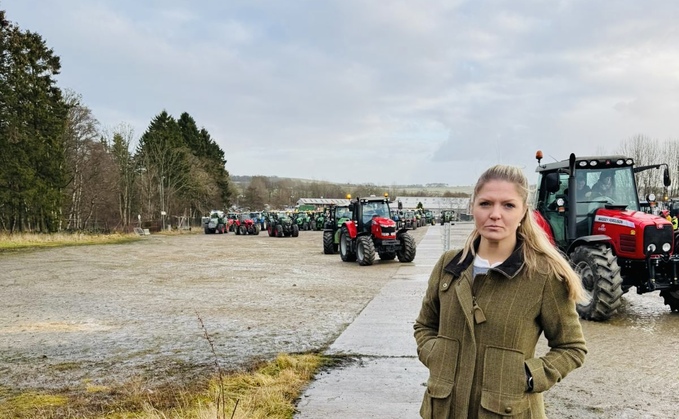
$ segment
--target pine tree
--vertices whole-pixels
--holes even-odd
[[[23,31],[16,25],[6,20],[4,11],[0,11],[0,208],[2,228],[12,231],[54,231],[58,229],[61,212],[62,190],[66,182],[64,168],[64,133],[68,109],[54,78],[60,71],[60,59],[48,48],[40,35],[27,31]]]

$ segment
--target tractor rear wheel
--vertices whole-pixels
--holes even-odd
[[[679,290],[664,290],[659,293],[664,299],[664,304],[669,305],[672,312],[679,312]]]
[[[588,320],[601,321],[607,320],[614,314],[621,304],[622,290],[622,279],[616,257],[612,252],[610,248],[604,245],[595,246],[580,246],[571,254],[571,260],[575,271],[580,277],[584,288],[589,295],[590,301],[586,304],[577,304],[577,310],[581,318]]]
[[[299,235],[299,226],[295,224],[295,225],[292,226],[292,234],[291,232],[292,237],[298,237]]]
[[[345,262],[352,262],[356,260],[356,253],[351,250],[351,238],[348,230],[344,225],[341,230],[339,242],[340,242],[339,247],[340,252],[341,260]]]
[[[283,227],[281,224],[277,224],[279,225],[276,225],[276,236],[279,237],[283,237],[284,235]]]
[[[259,224],[255,224],[253,228],[254,231],[253,232],[254,235],[259,235],[261,229]]]
[[[357,250],[356,255],[359,265],[364,266],[368,266],[373,264],[375,259],[375,248],[371,236],[361,236],[357,238]]]
[[[247,233],[247,227],[245,225],[241,225],[239,228],[239,234],[244,235],[248,234]]]
[[[324,231],[323,236],[323,248],[324,254],[332,254],[336,253],[334,243],[334,238],[332,232],[333,231]]]
[[[406,263],[411,262],[414,260],[416,253],[416,245],[415,241],[410,234],[409,235],[407,232],[400,235],[399,239],[401,243],[401,247],[396,253],[397,256],[400,262]]]

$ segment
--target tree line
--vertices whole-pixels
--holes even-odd
[[[155,116],[134,147],[134,132],[124,122],[107,133],[100,129],[98,121],[76,92],[60,90],[54,78],[61,70],[60,60],[39,34],[24,30],[6,19],[4,11],[0,10],[0,229],[10,232],[98,231],[127,230],[133,225],[158,222],[166,216],[196,217],[213,208],[227,207],[231,193],[225,155],[204,127],[199,129],[193,117],[185,112],[177,119],[163,111]]]

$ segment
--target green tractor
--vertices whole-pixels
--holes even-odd
[[[326,209],[326,213],[323,219],[325,219],[325,223],[323,231],[323,248],[324,254],[333,254],[337,253],[339,249],[340,229],[345,222],[351,220],[352,216],[349,206],[339,206],[333,204]]]
[[[427,210],[424,212],[425,216],[425,220],[426,224],[430,225],[434,225],[435,223],[435,218],[433,213],[431,210]]]
[[[209,234],[222,233],[220,234],[228,233],[227,224],[227,220],[226,216],[224,212],[220,210],[212,210],[209,216],[202,217],[202,224],[205,234]]]
[[[327,216],[324,212],[318,211],[313,212],[311,218],[311,223],[312,229],[316,231],[320,231],[324,229],[326,221]]]
[[[443,210],[441,213],[441,225],[443,225],[446,223],[452,223],[453,219],[454,221],[455,211],[451,210]]]
[[[306,231],[311,229],[311,222],[310,218],[306,212],[297,212],[293,214],[293,222],[298,225],[298,230],[302,230]]]
[[[276,212],[269,213],[269,218],[267,222],[267,230],[270,237],[298,237],[299,233],[299,227],[287,213],[283,211]]]

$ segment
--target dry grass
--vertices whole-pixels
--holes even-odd
[[[137,234],[95,234],[73,233],[37,234],[29,233],[18,233],[14,234],[0,233],[0,251],[67,246],[89,245],[96,244],[111,244],[124,243],[141,239]]]
[[[293,418],[295,411],[295,403],[303,390],[321,366],[331,362],[317,354],[299,354],[295,355],[281,354],[275,360],[258,365],[249,371],[216,376],[206,385],[198,385],[193,389],[168,388],[151,390],[137,382],[131,382],[120,388],[92,387],[85,386],[81,392],[57,395],[32,392],[11,395],[0,387],[0,417],[23,419],[34,418],[57,419],[85,418],[106,419],[228,419]],[[225,403],[221,403],[223,393]]]

